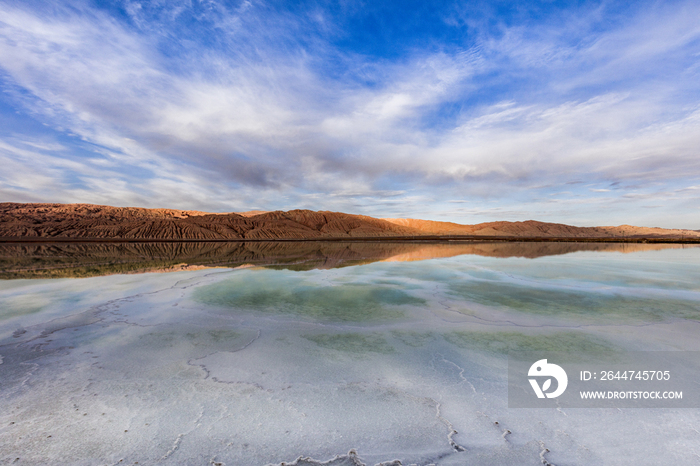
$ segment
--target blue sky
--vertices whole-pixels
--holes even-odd
[[[302,208],[339,211],[383,217],[407,217],[470,223],[497,220],[543,220],[584,226],[628,224],[700,229],[700,2],[415,1],[381,2],[159,0],[155,1],[0,1],[0,201],[39,202],[82,202],[123,206],[166,207],[219,212]]]

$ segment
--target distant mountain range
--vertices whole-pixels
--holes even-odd
[[[562,238],[590,239],[621,238],[673,238],[700,239],[700,231],[624,226],[579,227],[534,221],[516,222],[494,222],[469,225],[413,219],[376,218],[335,212],[300,210],[266,212],[256,211],[220,214],[169,209],[126,208],[85,204],[15,203],[0,203],[0,240],[34,239],[56,240],[67,239],[140,240],[272,240],[331,239],[464,236],[468,237],[513,239],[538,238],[547,239]]]
[[[411,219],[398,219],[386,218],[385,220],[395,224],[419,230],[425,234],[444,235],[462,235],[485,236],[514,237],[538,237],[549,238],[553,237],[568,238],[647,238],[677,237],[700,238],[700,231],[693,230],[667,229],[652,227],[640,227],[628,225],[589,227],[577,227],[563,224],[542,222],[531,220],[520,222],[510,222],[504,221],[483,223],[472,225],[464,225],[453,223]]]

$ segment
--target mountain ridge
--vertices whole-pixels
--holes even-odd
[[[489,222],[471,225],[464,225],[455,223],[413,219],[384,218],[382,219],[403,226],[419,229],[426,233],[438,235],[462,235],[485,236],[522,237],[599,238],[670,237],[700,237],[700,231],[683,229],[666,229],[655,227],[641,227],[629,225],[585,227],[579,227],[558,223],[541,222],[533,220],[510,222],[505,221]]]
[[[0,238],[70,238],[93,239],[203,240],[248,239],[258,240],[293,239],[313,239],[343,237],[366,237],[409,236],[421,234],[416,230],[371,217],[326,211],[317,212],[306,210],[277,211],[245,216],[237,213],[211,213],[170,209],[153,209],[104,206],[89,204],[38,204],[0,203]]]
[[[414,219],[378,218],[339,212],[303,210],[214,213],[188,210],[117,207],[88,204],[28,203],[0,203],[0,238],[11,239],[25,238],[30,239],[176,240],[307,240],[337,238],[375,238],[441,236],[458,236],[522,238],[700,238],[700,231],[627,226],[582,227],[531,220],[520,222],[499,221],[470,225]]]

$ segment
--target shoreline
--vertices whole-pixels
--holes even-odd
[[[276,239],[244,238],[198,239],[120,238],[98,238],[5,237],[0,238],[0,244],[11,244],[24,243],[31,244],[42,243],[46,244],[63,243],[232,243],[265,242],[275,243],[282,242],[298,242],[302,243],[313,242],[367,242],[390,243],[394,242],[407,243],[489,242],[572,242],[595,243],[634,243],[687,244],[700,244],[700,238],[656,237],[532,237],[497,236],[449,235],[427,235],[423,236],[391,236],[369,237],[334,237],[312,238],[280,238]]]

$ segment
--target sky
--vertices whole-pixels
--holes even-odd
[[[0,202],[53,202],[182,209],[215,212],[304,209],[336,211],[380,217],[418,218],[470,224],[498,220],[520,221],[531,219],[583,226],[628,224],[700,230],[700,1],[352,1],[85,0],[0,0]]]

